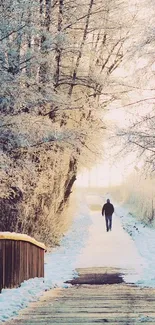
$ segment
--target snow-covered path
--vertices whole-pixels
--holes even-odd
[[[92,223],[89,229],[89,238],[86,244],[76,262],[76,267],[114,267],[122,269],[126,273],[125,280],[129,282],[134,282],[142,276],[143,270],[146,264],[145,260],[140,255],[136,247],[135,243],[129,235],[123,228],[121,222],[120,217],[115,214],[113,216],[113,224],[111,232],[106,232],[105,225],[105,218],[101,216],[101,209],[96,212],[92,212],[90,216]],[[102,205],[104,201],[99,197],[92,196],[88,196],[87,201],[88,205],[93,203]]]
[[[4,289],[0,295],[0,321],[5,321],[12,317],[16,317],[20,309],[24,308],[32,301],[36,301],[47,290],[57,287],[64,287],[68,286],[64,282],[76,275],[75,269],[85,267],[113,267],[120,268],[125,275],[125,281],[138,284],[142,286],[151,286],[155,287],[155,239],[155,230],[148,228],[137,222],[135,227],[135,220],[129,215],[127,210],[121,208],[114,204],[116,213],[113,217],[113,227],[112,232],[106,232],[105,227],[105,221],[101,214],[101,208],[107,197],[102,197],[94,195],[84,195],[81,192],[78,196],[79,208],[75,216],[73,224],[70,230],[62,240],[61,245],[50,253],[46,254],[45,259],[45,279],[31,279],[22,283],[20,288],[11,289]],[[91,212],[89,208],[91,204],[97,204],[100,208],[95,212]]]
[[[107,233],[105,230],[105,223],[104,218],[99,215],[99,213],[92,213],[91,217],[92,223],[89,234],[89,239],[86,245],[83,249],[79,257],[76,262],[76,267],[101,267],[105,266],[112,267],[116,267],[126,269],[132,269],[136,271],[141,271],[144,261],[139,254],[134,242],[131,238],[123,229],[119,217],[115,215],[113,217],[113,227],[112,231]]]

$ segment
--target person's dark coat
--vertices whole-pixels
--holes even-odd
[[[102,210],[102,214],[103,216],[105,212],[105,216],[112,216],[112,215],[114,211],[114,207],[109,201],[107,204],[106,202],[103,206]]]

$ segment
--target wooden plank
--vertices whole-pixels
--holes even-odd
[[[8,238],[6,239],[3,238],[2,241],[0,238],[0,293],[3,288],[10,288],[15,287],[21,284],[25,280],[36,277],[42,277],[44,272],[44,250],[41,246],[37,246],[32,242],[28,242],[20,240],[12,240]]]
[[[0,241],[0,293],[3,287],[3,242]]]
[[[3,242],[3,247],[2,245],[3,249],[2,258],[3,272],[2,271],[3,276],[2,283],[2,287],[5,288],[5,266],[6,268],[5,260],[5,256],[6,258],[5,253],[5,248],[6,242]]]
[[[20,312],[19,316],[13,320],[5,323],[5,325],[38,325],[54,324],[52,325],[60,324],[67,325],[72,324],[76,325],[83,324],[91,325],[100,324],[121,325],[145,324],[150,325],[155,323],[155,289],[151,288],[142,288],[124,283],[117,283],[119,284],[92,285],[88,284],[78,285],[74,285],[67,289],[54,289],[47,292],[40,298],[40,301],[31,303],[29,307]],[[92,277],[94,273],[97,280],[97,275],[96,270],[89,270]],[[106,273],[113,274],[113,270],[107,270]],[[82,281],[84,278],[84,273],[81,269],[82,277]],[[100,270],[100,274],[104,273],[104,269]],[[85,276],[89,274],[87,269]]]
[[[14,281],[14,270],[15,266],[14,261],[15,247],[15,242],[13,241],[11,241],[11,263],[12,267],[11,276],[11,288],[12,288],[16,285]]]

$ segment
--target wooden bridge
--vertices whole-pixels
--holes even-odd
[[[46,249],[45,245],[26,235],[19,234],[7,232],[0,232],[0,293],[3,288],[11,288],[19,286],[23,281],[31,278],[38,277],[44,277],[44,253]]]
[[[18,316],[14,319],[6,322],[5,325],[59,325],[57,324],[66,325],[95,325],[99,324],[120,325],[138,325],[140,324],[151,325],[155,324],[155,288],[142,288],[135,285],[129,285],[122,281],[121,280],[121,274],[118,273],[118,270],[107,268],[90,268],[88,269],[78,269],[79,278],[73,280],[73,286],[67,289],[62,289],[58,288],[45,292],[38,302],[34,302],[30,303],[28,308],[20,311]]]

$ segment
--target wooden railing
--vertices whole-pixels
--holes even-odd
[[[29,236],[25,235],[18,234],[6,232],[0,232],[0,293],[3,288],[11,288],[19,286],[23,281],[31,278],[38,277],[44,277],[44,253],[46,249],[45,245],[37,241]]]

